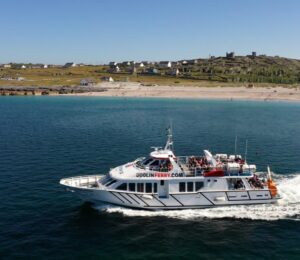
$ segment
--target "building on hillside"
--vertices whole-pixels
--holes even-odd
[[[21,67],[21,69],[26,69],[26,65],[23,64]]]
[[[151,64],[150,62],[146,61],[142,61],[141,63],[145,66],[147,66]]]
[[[149,75],[157,75],[161,73],[157,70],[159,69],[154,68],[151,68],[147,69],[145,73]]]
[[[171,68],[172,66],[171,62],[169,61],[163,61],[159,62],[159,67],[162,68]]]
[[[3,68],[11,68],[12,67],[11,64],[5,64],[4,63]]]
[[[235,53],[233,52],[226,52],[226,58],[230,58],[228,59],[232,58],[231,59],[235,57]]]
[[[119,64],[116,62],[109,62],[109,66],[112,67],[117,66]]]
[[[183,66],[188,65],[188,61],[186,60],[181,60],[180,62],[179,60],[179,65]]]
[[[47,66],[49,67],[47,68],[60,68],[65,67],[63,65],[51,64]]]
[[[120,64],[123,66],[130,66],[133,64],[129,61],[125,61]]]
[[[137,68],[134,66],[133,66],[127,71],[131,74],[136,74],[137,72]]]
[[[39,64],[33,64],[27,67],[30,69],[38,69],[43,68],[43,65]]]
[[[142,62],[140,63],[135,63],[135,67],[138,68],[144,68],[145,66]]]
[[[196,65],[198,64],[198,60],[196,59],[192,59],[194,60],[188,60],[187,63],[189,65],[193,65],[191,66]]]
[[[77,64],[73,62],[69,62],[67,63],[62,67],[67,68],[76,67],[77,65]]]
[[[120,72],[120,70],[119,66],[111,66],[108,70],[109,73],[116,73]]]
[[[167,72],[166,71],[166,75],[174,76],[178,76],[180,73],[179,69],[177,68],[175,69],[173,69]]]
[[[257,57],[257,53],[254,51],[252,51],[252,53],[246,56],[253,59]]]
[[[103,81],[110,82],[114,82],[114,79],[111,77],[102,77],[101,80]]]

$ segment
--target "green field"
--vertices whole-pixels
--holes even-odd
[[[128,72],[130,68],[120,66],[120,72],[116,73],[108,73],[109,66],[81,66],[69,68],[57,67],[45,68],[31,68],[21,69],[20,67],[10,68],[0,68],[0,86],[76,86],[80,84],[80,80],[86,78],[92,78],[96,83],[100,82],[103,76],[111,76],[116,81],[123,81],[138,82],[146,84],[171,85],[221,86],[246,86],[250,84],[255,84],[255,86],[270,86],[274,85],[293,86],[298,86],[300,83],[300,61],[298,60],[278,57],[260,56],[253,58],[245,56],[239,56],[232,59],[221,57],[206,59],[199,59],[197,64],[183,66],[179,64],[174,66],[180,70],[180,74],[176,77],[167,75],[168,69],[159,69],[159,75],[146,75],[147,68],[139,69],[133,74]],[[24,80],[17,80],[18,77],[24,78]]]

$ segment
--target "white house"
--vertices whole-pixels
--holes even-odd
[[[111,66],[109,70],[108,68],[108,72],[111,73],[116,73],[120,72],[120,70],[119,66]]]
[[[109,66],[114,67],[112,66],[117,66],[118,63],[116,62],[109,62]]]
[[[180,72],[178,68],[177,69],[173,69],[171,72],[172,77],[173,76],[177,76],[181,73]]]
[[[196,59],[192,60],[188,60],[187,63],[188,61],[188,65],[194,65],[198,64],[198,60]]]
[[[179,69],[177,68],[178,69],[173,69],[167,72],[166,71],[166,75],[174,76],[178,76],[180,73]]]
[[[24,65],[21,66],[22,69],[26,69],[26,66]]]
[[[159,67],[162,68],[171,68],[172,66],[171,62],[169,61],[163,61],[159,62]]]
[[[143,62],[139,63],[136,63],[135,66],[141,68],[143,68],[145,66]]]
[[[44,69],[48,68],[48,66],[49,65],[45,64],[43,66]]]
[[[6,68],[11,68],[11,64],[4,64],[3,67]]]
[[[181,63],[179,64],[184,65],[188,65],[188,61],[184,60],[183,60],[179,62]]]
[[[121,63],[123,64],[121,65],[126,66],[131,66],[131,62],[129,61],[125,61]]]
[[[114,82],[114,79],[111,77],[102,77],[101,80],[104,81],[110,82]]]

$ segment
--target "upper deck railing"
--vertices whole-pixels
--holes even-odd
[[[177,173],[184,173],[184,176],[188,177],[192,177],[203,176],[204,173],[208,171],[217,169],[224,170],[224,175],[227,176],[251,176],[253,173],[250,169],[248,170],[243,169],[241,173],[240,168],[234,169],[229,169],[231,170],[226,169],[225,165],[223,164],[218,165],[214,167],[208,164],[203,164],[201,165],[197,160],[201,159],[202,158],[203,160],[203,156],[177,156],[175,160],[175,161],[180,168],[182,170],[181,171]],[[146,166],[141,163],[142,159],[145,159],[143,158],[139,158],[134,162],[136,166],[137,167],[144,170],[145,170],[161,172],[174,172],[172,168],[172,170],[165,168],[161,168],[158,166]],[[193,163],[192,164],[191,160],[196,158]]]
[[[223,170],[225,176],[250,176],[254,173],[249,169],[250,170],[246,170],[244,169],[241,173],[240,169],[234,169],[229,170],[224,167],[224,165],[225,164],[214,167],[207,165],[202,165],[202,166],[198,163],[191,165],[190,162],[191,156],[178,156],[177,159],[177,163],[183,171],[187,177],[199,176],[203,176],[204,173],[211,170],[218,169]]]

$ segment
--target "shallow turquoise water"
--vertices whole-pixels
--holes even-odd
[[[94,97],[0,97],[0,200],[0,256],[10,258],[114,258],[203,258],[277,258],[287,257],[297,259],[300,254],[299,244],[300,232],[300,196],[298,192],[300,185],[300,103],[193,100],[100,98]],[[109,168],[126,162],[149,153],[151,147],[165,144],[165,129],[171,119],[173,123],[175,150],[178,155],[199,154],[206,148],[214,152],[233,153],[235,135],[239,138],[238,152],[244,154],[245,139],[248,139],[248,160],[257,164],[259,171],[265,171],[268,163],[276,174],[276,179],[284,193],[284,206],[248,208],[244,207],[213,210],[195,210],[151,213],[110,207],[94,208],[79,201],[58,184],[60,178],[78,175],[108,172]]]

